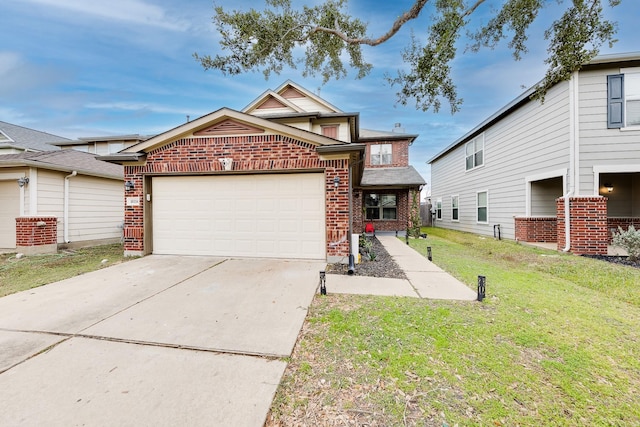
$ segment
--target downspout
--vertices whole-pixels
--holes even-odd
[[[564,203],[565,233],[565,246],[561,251],[568,252],[571,247],[571,237],[570,198],[579,191],[578,187],[579,183],[579,123],[578,104],[579,100],[578,81],[578,73],[576,70],[569,82],[569,145],[570,153],[568,174],[569,184],[569,188],[567,193],[563,195]]]
[[[64,236],[63,238],[65,243],[70,243],[69,236],[69,226],[68,221],[69,223],[69,179],[77,175],[77,171],[74,170],[70,175],[65,176],[64,183],[64,207],[63,216]]]

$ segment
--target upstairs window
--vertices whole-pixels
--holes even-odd
[[[392,144],[376,144],[371,146],[371,150],[370,161],[371,165],[387,165],[392,163]]]
[[[365,202],[366,220],[393,220],[397,219],[397,215],[396,194],[372,194],[374,193],[366,195]]]
[[[322,125],[321,128],[322,135],[330,138],[337,139],[338,139],[338,125]]]
[[[608,123],[607,124],[608,128],[620,128],[625,127],[640,126],[640,67],[631,72],[627,72],[623,74],[611,75],[607,76]]]
[[[466,170],[470,170],[483,165],[484,163],[484,133],[466,144],[465,148],[466,152]]]

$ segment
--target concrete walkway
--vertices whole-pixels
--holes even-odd
[[[473,301],[477,299],[477,292],[473,290],[444,271],[431,262],[424,256],[393,235],[375,235],[380,242],[406,275],[407,279],[397,279],[327,274],[326,282],[327,292],[332,293],[379,295],[412,297],[433,299]]]

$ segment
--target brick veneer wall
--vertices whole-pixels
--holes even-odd
[[[349,159],[321,160],[317,153],[314,145],[279,135],[260,135],[258,136],[240,136],[185,138],[173,142],[148,153],[145,165],[135,166],[125,166],[125,181],[133,181],[135,190],[127,192],[124,197],[139,197],[143,201],[143,181],[145,175],[200,174],[221,174],[226,173],[220,163],[219,158],[233,158],[232,170],[236,172],[289,172],[313,170],[325,171],[326,239],[328,257],[348,257],[349,253],[349,196],[348,191],[349,169]],[[124,248],[126,253],[145,253],[144,240],[144,217],[143,206],[125,206]],[[334,184],[334,177],[339,177],[341,185],[336,189]]]
[[[517,241],[533,242],[556,243],[558,238],[557,218],[553,217],[515,217],[515,237]]]
[[[16,218],[16,246],[19,251],[23,251],[33,253],[56,252],[57,248],[57,217],[50,217],[38,216],[36,217],[20,217]]]
[[[609,240],[607,222],[607,197],[590,196],[592,197],[573,197],[569,199],[570,215],[570,236],[571,242],[570,247],[570,251],[575,254],[589,254],[594,255],[607,254],[607,248]],[[558,249],[561,250],[566,246],[565,229],[564,198],[560,198],[556,200],[557,208],[557,223]]]
[[[382,141],[369,142],[367,141],[365,152],[365,167],[369,168],[400,167],[407,167],[409,164],[408,150],[409,144],[409,140],[397,141],[390,141],[380,140]],[[379,144],[392,144],[392,163],[383,165],[371,165],[371,145],[376,145]]]
[[[619,227],[626,231],[632,224],[636,230],[640,230],[640,218],[635,217],[621,217],[613,218],[609,217],[607,222],[608,230],[609,242],[612,242],[613,232],[617,232]]]
[[[353,209],[354,213],[353,228],[353,233],[363,233],[366,224],[370,222],[373,224],[376,231],[403,231],[407,230],[409,218],[411,199],[409,192],[412,190],[381,190],[369,191],[355,190],[353,200]],[[368,193],[389,194],[396,194],[396,220],[368,220],[363,218],[364,199]]]

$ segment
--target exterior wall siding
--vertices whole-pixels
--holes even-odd
[[[500,224],[503,238],[516,239],[514,216],[526,216],[526,202],[525,198],[526,178],[531,175],[546,173],[567,167],[569,155],[569,132],[567,124],[569,117],[568,83],[561,83],[552,88],[547,95],[544,103],[532,101],[524,105],[502,120],[489,127],[484,133],[484,165],[465,172],[465,145],[458,146],[432,163],[432,202],[442,198],[442,219],[434,221],[436,226],[485,235],[493,235],[493,224]],[[476,219],[476,194],[481,191],[488,191],[488,224],[478,223]],[[459,195],[459,221],[452,221],[451,216],[451,195]]]
[[[347,184],[349,177],[349,159],[321,160],[314,145],[279,135],[253,136],[186,138],[175,141],[148,153],[146,164],[142,166],[125,166],[125,179],[134,182],[134,190],[127,192],[126,197],[138,197],[142,201],[144,194],[144,176],[181,174],[185,175],[200,174],[284,172],[290,171],[323,170],[325,175],[327,257],[349,257],[349,193]],[[124,244],[126,253],[146,253],[149,249],[144,246],[145,235],[144,222],[144,203],[139,206],[125,206]],[[233,159],[232,171],[224,171],[218,159],[224,157]],[[341,184],[337,190],[334,186],[334,177],[339,177]]]
[[[580,132],[580,185],[579,194],[595,196],[594,191],[594,166],[601,167],[627,165],[637,165],[636,171],[640,173],[640,127],[621,129],[607,129],[607,75],[618,74],[622,71],[619,67],[606,69],[583,71],[579,77],[580,116],[579,120]]]
[[[63,222],[64,202],[64,177],[65,175],[59,172],[40,170],[38,173],[38,186],[37,190],[38,210],[38,215],[45,216],[54,216],[58,218],[57,237],[57,242],[62,243],[64,226]]]
[[[71,242],[93,240],[112,239],[121,238],[124,218],[124,209],[123,196],[124,190],[123,181],[84,176],[77,176],[70,179],[69,216],[69,238]]]

